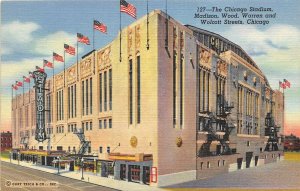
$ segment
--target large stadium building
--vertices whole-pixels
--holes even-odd
[[[28,92],[13,97],[12,106],[13,158],[36,162],[42,165],[53,166],[57,156],[64,157],[66,162],[83,156],[86,169],[105,177],[112,177],[116,179],[160,186],[198,179],[276,161],[283,157],[281,141],[275,134],[283,132],[284,118],[284,98],[281,92],[271,88],[265,75],[241,47],[217,34],[188,25],[183,25],[161,11],[156,10],[121,30],[121,48],[120,44],[120,36],[104,47],[86,54],[82,59],[65,70],[48,78],[46,82],[45,107],[45,126],[48,139],[39,143],[35,139],[36,122],[35,107],[36,102],[34,88]]]

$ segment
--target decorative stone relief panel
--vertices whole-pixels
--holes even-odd
[[[56,88],[59,88],[63,86],[64,84],[64,76],[62,72],[61,74],[57,74],[55,78],[55,82]]]
[[[81,78],[83,78],[90,74],[92,71],[92,63],[91,59],[93,58],[90,57],[88,58],[87,58],[80,63],[80,68]]]
[[[217,63],[217,72],[218,74],[226,77],[227,75],[227,64],[224,60],[220,60],[220,58]]]
[[[132,50],[132,44],[133,32],[132,28],[128,27],[127,32],[127,44],[128,52],[129,54]]]
[[[97,57],[98,69],[101,70],[102,70],[111,66],[111,54],[110,56],[111,51],[111,47],[110,46],[105,49],[99,52],[98,51]]]
[[[199,54],[200,61],[200,65],[204,66],[210,69],[211,69],[212,58],[212,54],[207,50],[205,48],[201,47],[199,52],[200,56]]]
[[[67,69],[67,79],[68,83],[72,83],[72,82],[76,81],[76,77],[77,71],[75,66],[72,67]]]
[[[140,25],[136,25],[135,28],[135,46],[136,50],[139,50],[141,42],[140,29]]]

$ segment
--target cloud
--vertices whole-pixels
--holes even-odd
[[[41,27],[37,24],[32,22],[25,22],[23,23],[19,21],[12,21],[14,22],[3,24],[2,23],[1,42],[3,48],[4,48],[1,53],[2,55],[15,53],[22,52],[30,50],[30,48],[28,48],[32,42],[33,41],[34,41],[33,33],[39,29]]]
[[[63,48],[64,43],[65,43],[74,47],[75,47],[76,43],[76,35],[62,31],[59,31],[52,34],[50,34],[42,38],[37,39],[35,43],[34,51],[39,54],[42,55],[47,55],[52,54],[53,51],[57,52],[59,54],[64,51],[64,46]]]

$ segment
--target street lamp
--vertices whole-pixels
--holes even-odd
[[[83,173],[83,168],[84,162],[83,164],[84,160],[85,159],[81,158],[81,165],[82,175],[81,180],[84,180]]]
[[[94,174],[96,174],[96,158],[94,158]]]
[[[60,172],[59,173],[60,166],[60,162],[59,161],[60,157],[59,156],[57,157],[58,163],[58,173],[57,173],[59,176]]]

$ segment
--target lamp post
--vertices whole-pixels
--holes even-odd
[[[84,162],[83,164],[84,160],[85,159],[81,158],[81,165],[82,175],[81,180],[84,180],[83,173],[83,168]]]
[[[96,158],[94,158],[94,174],[96,174],[96,167],[97,169],[96,164]]]
[[[58,163],[58,173],[57,173],[59,176],[60,172],[59,173],[60,166],[60,162],[59,161],[60,157],[59,156],[57,157]]]
[[[18,156],[18,164],[19,166],[20,158],[20,153],[19,150],[17,154]]]

